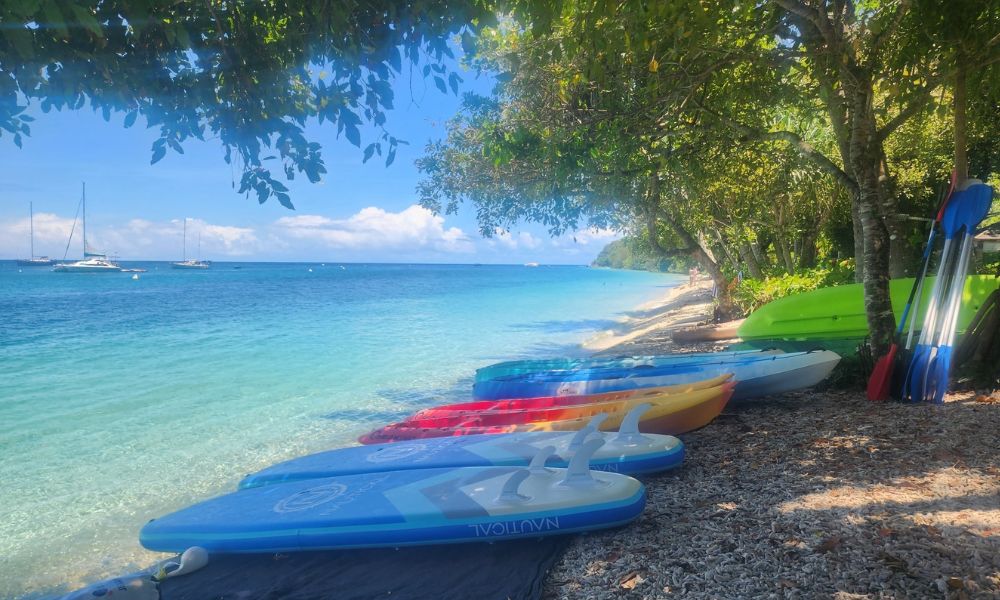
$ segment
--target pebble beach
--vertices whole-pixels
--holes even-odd
[[[680,436],[687,448],[686,462],[678,470],[646,480],[649,501],[642,518],[630,527],[577,538],[549,575],[543,598],[834,598],[839,600],[877,598],[1000,598],[1000,401],[968,392],[949,394],[943,406],[868,402],[860,381],[855,389],[808,391],[729,405],[720,417],[706,428]],[[618,327],[589,340],[584,346],[608,355],[710,350],[724,344],[674,345],[672,331],[709,321],[712,309],[710,283],[674,287],[665,297],[639,308]]]

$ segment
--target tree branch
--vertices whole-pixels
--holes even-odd
[[[827,156],[820,152],[794,132],[786,131],[761,131],[742,124],[702,106],[701,109],[719,119],[748,138],[766,141],[783,141],[791,145],[804,157],[811,161],[817,166],[840,182],[853,195],[857,195],[859,190],[857,182]]]

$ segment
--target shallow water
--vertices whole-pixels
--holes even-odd
[[[675,276],[575,267],[317,264],[217,264],[209,271],[171,270],[163,263],[149,263],[138,281],[127,274],[59,274],[0,261],[0,598],[41,596],[143,566],[163,556],[141,550],[136,533],[148,519],[234,487],[242,475],[291,456],[351,443],[357,435],[427,405],[467,398],[475,367],[515,357],[579,353],[578,343],[640,303],[682,280]]]

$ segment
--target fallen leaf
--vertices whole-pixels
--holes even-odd
[[[964,581],[960,578],[956,577],[951,577],[947,579],[947,583],[948,587],[955,590],[962,589],[965,587]]]
[[[878,530],[878,535],[881,537],[889,537],[895,534],[893,530],[889,528],[883,527]]]
[[[779,579],[778,581],[779,587],[786,588],[795,588],[799,586],[796,582],[786,579]]]
[[[615,562],[620,557],[620,553],[616,551],[612,551],[604,558],[608,562]]]
[[[882,552],[880,557],[892,571],[903,572],[908,571],[908,563],[902,559],[885,552]]]
[[[644,581],[641,575],[637,570],[626,575],[619,580],[619,586],[624,589],[631,590]]]
[[[834,535],[827,538],[818,545],[815,550],[816,553],[826,553],[835,550],[841,545],[842,539],[838,536]]]

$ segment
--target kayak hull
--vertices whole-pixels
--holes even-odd
[[[564,376],[577,378],[572,380],[560,380],[559,376],[552,374],[507,378],[476,383],[472,394],[479,399],[488,399],[591,394],[676,384],[732,372],[737,385],[733,399],[741,400],[802,389],[815,385],[827,377],[840,360],[840,356],[832,351],[817,351],[768,355],[739,363],[718,363],[672,368],[641,370],[636,369],[610,373],[605,371],[567,372]]]
[[[702,427],[707,424],[719,414],[733,395],[735,383],[729,382],[717,387],[677,396],[670,401],[653,406],[640,417],[639,432],[665,435],[676,435]],[[545,431],[577,431],[587,426],[592,421],[588,417],[554,421],[543,421],[523,424],[500,426],[461,426],[433,428],[408,426],[405,422],[384,427],[360,437],[358,442],[365,444],[387,443],[398,441],[455,436]],[[620,427],[627,411],[621,410],[608,415],[600,425],[601,431],[614,431]]]
[[[819,340],[845,338],[862,338],[868,335],[867,319],[864,308],[863,284],[849,284],[810,291],[778,299],[754,311],[744,322],[737,332],[743,340]],[[1000,281],[991,275],[973,275],[966,278],[957,331],[963,332],[990,293],[997,288]],[[894,313],[897,319],[901,316],[913,284],[912,278],[890,280],[890,294]],[[917,323],[923,323],[925,310],[935,278],[929,276],[924,284],[915,317]]]

